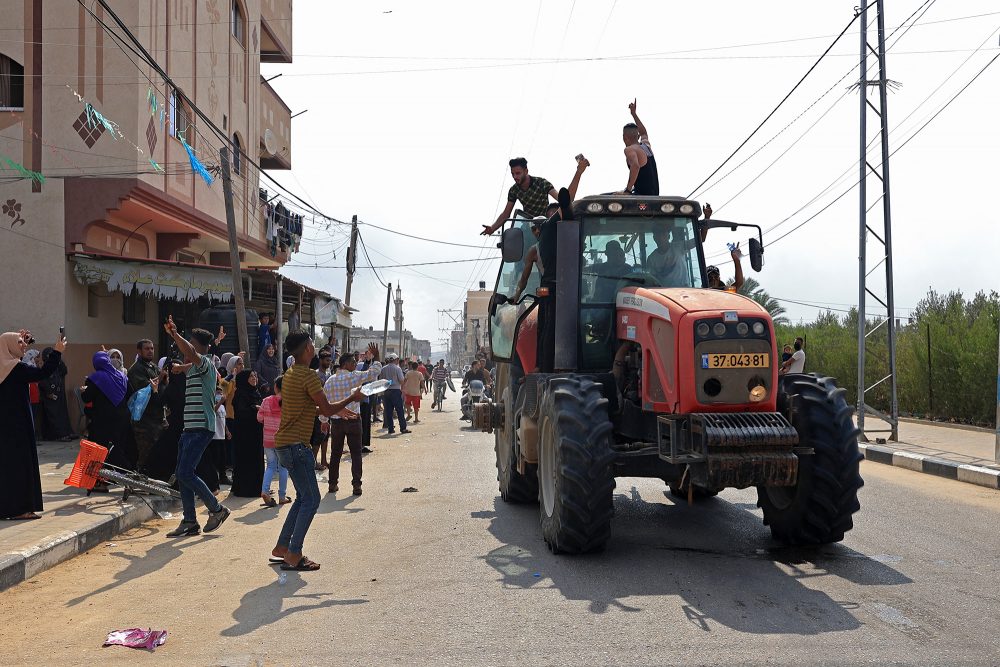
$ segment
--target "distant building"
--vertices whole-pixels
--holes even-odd
[[[484,351],[488,353],[489,345],[489,304],[494,292],[486,290],[486,281],[480,281],[478,290],[468,292],[464,307],[465,343],[461,364],[470,363],[477,353]]]

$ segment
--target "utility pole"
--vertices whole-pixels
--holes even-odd
[[[860,106],[859,205],[859,288],[857,338],[858,342],[857,419],[861,440],[868,441],[868,433],[889,433],[889,440],[898,441],[898,406],[895,344],[896,340],[896,325],[894,304],[888,133],[887,106],[887,87],[897,84],[888,80],[886,74],[884,0],[876,0],[878,48],[872,47],[868,41],[867,25],[868,5],[862,4],[860,11],[860,77],[858,85]],[[872,385],[867,385],[866,364],[868,340],[884,326],[886,330],[887,367],[878,369],[879,378]],[[883,225],[881,233],[877,233],[868,223],[867,181],[869,172],[879,179],[881,187],[882,219]],[[867,158],[868,145],[867,120],[869,109],[876,115],[879,126],[881,157],[880,169],[872,165]],[[883,413],[868,405],[865,398],[866,394],[885,382],[889,383],[889,413]],[[867,325],[867,300],[869,296],[885,310],[884,320],[880,309],[879,319],[869,331]],[[868,277],[884,266],[884,294],[882,298],[872,289],[879,286],[873,278],[870,288]],[[890,424],[888,429],[865,429],[865,414],[871,414]],[[868,80],[868,52],[876,53],[878,64],[878,77]],[[869,269],[867,244],[870,236],[879,244],[872,244],[881,254]],[[877,107],[869,98],[869,87],[878,88]]]
[[[388,330],[389,313],[391,300],[392,286],[390,282],[387,286],[387,294],[385,310],[385,315],[383,337],[383,343],[381,351],[383,355],[387,354]]]
[[[1000,463],[1000,340],[998,340],[998,363],[997,386],[998,391],[997,402],[997,423],[995,435],[995,461]]]
[[[348,249],[346,265],[347,276],[346,280],[345,301],[344,299],[345,306],[350,307],[351,299],[352,286],[356,268],[357,245],[358,237],[358,223],[357,214],[352,217],[352,224],[349,249]]]
[[[253,352],[249,348],[247,323],[236,229],[232,185],[230,171],[230,155],[228,146],[223,146],[220,150],[220,157],[226,213],[228,233],[233,293],[236,315],[239,350],[247,353],[249,362]]]

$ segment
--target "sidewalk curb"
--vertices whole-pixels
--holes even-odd
[[[902,450],[897,450],[881,445],[859,443],[859,448],[867,461],[901,467],[914,471],[994,489],[1000,490],[1000,470],[964,464]]]
[[[25,581],[50,568],[143,523],[157,515],[141,499],[135,499],[118,505],[113,513],[95,516],[91,521],[78,530],[64,531],[47,536],[31,547],[0,554],[0,592]],[[156,511],[173,508],[175,501],[171,499],[156,497],[146,499]]]

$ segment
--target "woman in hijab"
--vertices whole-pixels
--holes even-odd
[[[233,403],[236,387],[236,376],[244,370],[244,362],[243,358],[237,355],[232,355],[227,362],[223,380],[217,384],[222,390],[226,414],[226,426],[231,432],[235,432]],[[233,439],[227,440],[227,461],[229,468],[233,468]]]
[[[257,419],[257,412],[262,400],[258,390],[258,378],[254,371],[243,371],[236,376],[236,387],[233,402],[235,427],[232,431],[232,438],[234,454],[232,495],[243,497],[258,497],[262,486],[264,467],[263,434],[262,425]]]
[[[30,331],[3,333],[0,337],[0,406],[0,431],[3,435],[3,455],[5,478],[0,491],[0,519],[30,520],[41,518],[35,513],[43,510],[40,477],[28,385],[43,380],[61,364],[61,354],[65,347],[65,339],[58,342],[41,368],[19,362],[28,347],[26,341],[31,339]]]
[[[29,393],[36,440],[42,440],[42,434],[41,429],[42,421],[42,416],[41,395],[39,383],[32,381],[29,385]],[[25,354],[21,361],[31,367],[41,368],[42,364],[40,350],[29,349]]]
[[[273,390],[274,380],[281,374],[280,361],[276,354],[276,347],[272,344],[268,344],[265,348],[264,352],[257,361],[254,367],[259,380],[259,386],[262,397],[273,394]]]
[[[60,355],[60,359],[54,371],[47,376],[40,384],[42,405],[43,423],[42,432],[45,440],[60,440],[67,441],[75,438],[70,422],[66,398],[65,381],[68,371]],[[55,348],[47,347],[41,352],[44,365]]]
[[[87,378],[82,394],[83,401],[92,405],[89,414],[90,421],[88,429],[89,439],[97,444],[107,447],[110,451],[106,460],[109,464],[128,469],[134,469],[135,461],[128,451],[128,435],[130,428],[130,415],[127,404],[128,384],[126,376],[116,369],[112,363],[108,352],[100,351],[94,354],[92,360],[94,371]],[[94,490],[107,490],[105,486]]]
[[[121,373],[127,374],[127,370],[124,365],[124,360],[122,352],[117,349],[110,349],[107,353],[112,366]]]

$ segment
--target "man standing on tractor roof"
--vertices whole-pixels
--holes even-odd
[[[544,214],[549,197],[557,199],[557,192],[551,183],[542,177],[529,175],[526,158],[518,157],[509,161],[510,170],[515,183],[508,191],[508,201],[503,211],[492,225],[484,225],[483,235],[490,235],[502,226],[505,221],[510,218],[515,201],[520,201],[526,216],[533,218]]]
[[[628,106],[634,122],[626,124],[623,129],[623,140],[626,146],[624,150],[629,171],[628,184],[622,193],[648,196],[659,196],[658,174],[654,155],[648,140],[647,130],[638,116],[636,110],[636,99]]]

